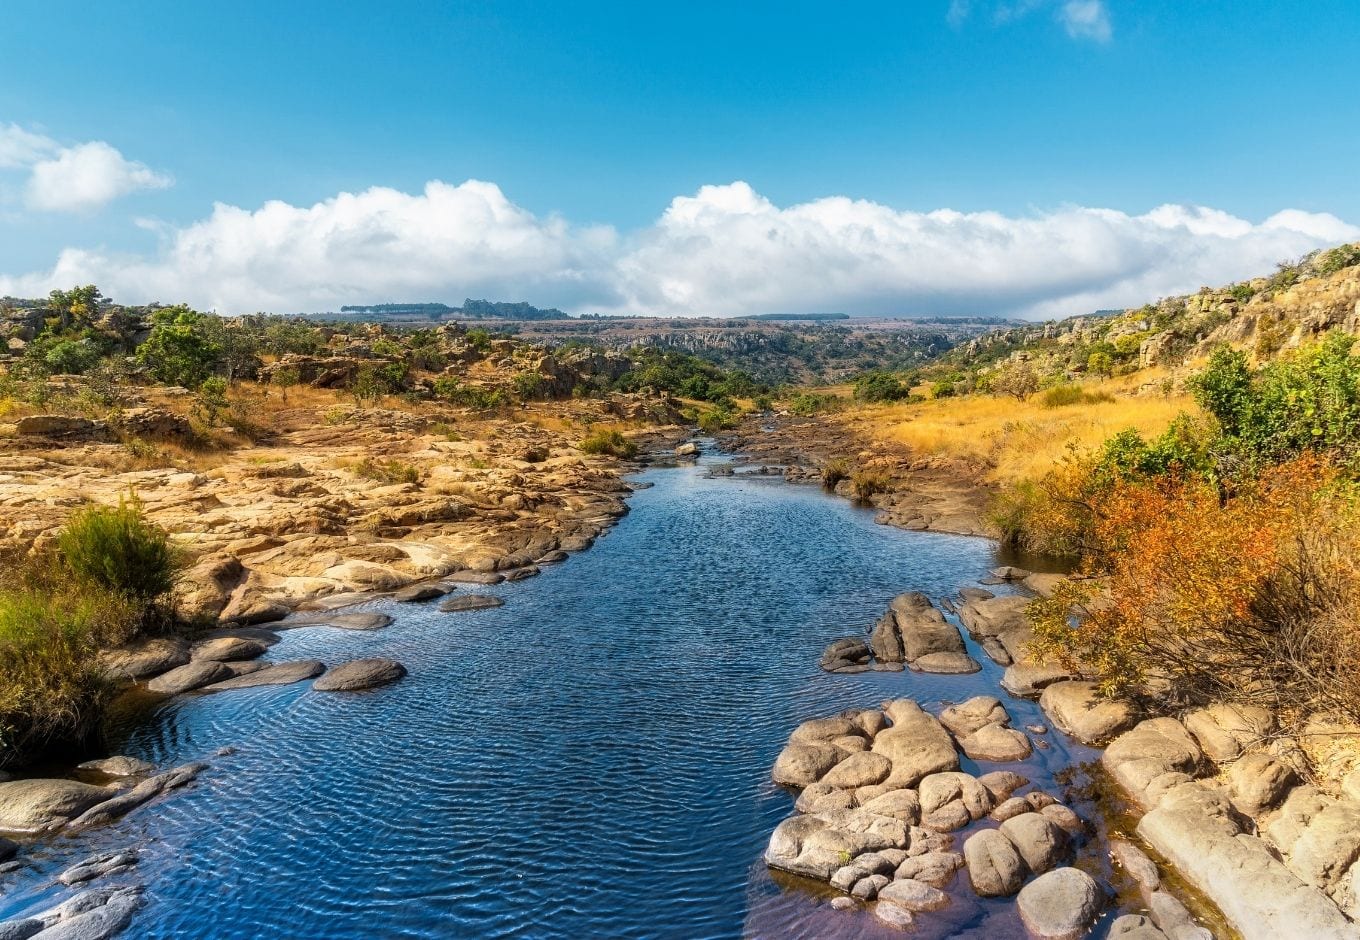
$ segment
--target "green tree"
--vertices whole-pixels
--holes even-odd
[[[137,358],[159,382],[196,389],[213,373],[222,353],[221,348],[208,337],[208,329],[204,326],[205,316],[183,305],[156,310],[152,317],[152,329],[149,337],[138,349]]]

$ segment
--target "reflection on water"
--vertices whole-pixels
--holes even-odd
[[[486,589],[507,597],[505,608],[441,615],[436,606],[371,604],[398,616],[394,626],[370,634],[311,628],[288,632],[269,659],[389,656],[407,664],[411,675],[396,686],[360,695],[314,694],[304,685],[181,697],[127,728],[124,752],[166,764],[205,757],[213,765],[198,784],[111,827],[45,848],[0,903],[0,915],[10,916],[61,894],[49,886],[51,872],[98,847],[142,844],[147,903],[128,935],[152,937],[894,937],[868,916],[833,912],[813,890],[781,890],[759,859],[772,828],[791,810],[792,796],[769,783],[769,768],[792,727],[806,718],[905,695],[932,706],[996,688],[996,666],[972,676],[825,675],[815,665],[827,641],[868,627],[895,593],[919,588],[937,599],[987,572],[993,547],[985,540],[906,532],[872,524],[872,514],[812,489],[765,480],[708,479],[701,467],[651,470],[629,516],[593,549],[533,580]],[[922,916],[923,934],[1004,937],[1017,931],[1011,905],[961,902],[947,913]],[[1062,740],[1019,768],[1040,783],[1072,756]],[[1034,705],[1010,700],[1017,724],[1040,719]]]

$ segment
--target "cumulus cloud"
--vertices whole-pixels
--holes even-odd
[[[94,283],[124,302],[184,301],[226,313],[319,311],[354,302],[460,300],[464,295],[519,300],[581,312],[732,316],[771,312],[841,311],[859,314],[999,314],[1033,317],[1063,316],[1131,305],[1270,272],[1276,262],[1360,236],[1360,228],[1327,214],[1285,210],[1257,223],[1206,207],[1166,205],[1140,215],[1078,205],[1021,216],[994,212],[904,211],[870,201],[834,196],[780,208],[743,182],[702,187],[696,194],[676,197],[653,224],[624,236],[607,227],[577,227],[556,216],[540,217],[515,204],[493,183],[470,181],[457,185],[432,181],[418,194],[377,187],[301,207],[274,201],[252,211],[219,203],[208,217],[186,227],[164,229],[163,246],[155,255],[126,257],[97,250],[67,249],[50,270],[0,278],[0,294],[32,296],[77,283]]]
[[[1059,18],[1067,32],[1072,38],[1087,39],[1106,43],[1112,38],[1112,27],[1108,11],[1103,0],[1068,0],[1063,3],[1059,13]]]
[[[162,189],[173,184],[169,176],[155,171],[141,162],[128,160],[115,148],[103,141],[94,141],[63,149],[54,157],[33,164],[25,195],[29,207],[46,211],[82,211],[96,208],[122,196],[141,190]]]
[[[153,170],[141,162],[127,159],[114,147],[104,141],[91,141],[66,147],[51,137],[9,124],[0,126],[0,171],[20,171],[28,175],[23,188],[24,202],[28,208],[43,211],[71,212],[92,210],[120,197],[137,191],[166,188],[174,182],[168,175]]]

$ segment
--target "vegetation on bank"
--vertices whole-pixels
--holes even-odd
[[[0,578],[0,766],[19,764],[48,749],[81,745],[95,732],[113,688],[99,663],[99,650],[175,626],[170,598],[183,560],[162,530],[148,522],[134,501],[115,507],[89,507],[73,516],[47,553],[7,560]]]

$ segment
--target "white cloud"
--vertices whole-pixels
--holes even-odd
[[[1112,36],[1112,25],[1108,11],[1103,0],[1068,0],[1063,4],[1059,13],[1059,18],[1069,35],[1074,38],[1092,40],[1098,42],[1108,42]]]
[[[126,159],[117,149],[102,141],[93,141],[62,149],[56,156],[33,164],[25,195],[27,204],[33,208],[46,211],[82,211],[97,208],[117,198],[141,190],[161,189],[172,185],[172,179],[139,162]]]
[[[653,224],[624,238],[608,227],[577,228],[559,217],[538,217],[509,201],[495,184],[470,180],[458,186],[432,181],[417,195],[379,187],[301,207],[274,201],[252,211],[219,203],[208,217],[184,228],[166,227],[162,249],[151,256],[122,256],[99,250],[66,249],[49,271],[0,278],[0,295],[34,296],[77,283],[95,283],[123,302],[182,301],[228,313],[318,311],[348,303],[438,300],[456,302],[465,296],[528,301],[575,311],[727,316],[779,311],[839,311],[870,314],[976,313],[1050,317],[1130,305],[1269,272],[1276,262],[1360,236],[1360,229],[1329,215],[1287,209],[1257,224],[1205,207],[1168,205],[1141,215],[1076,206],[1017,217],[994,212],[902,211],[870,201],[831,197],[780,208],[742,182],[701,188],[695,195],[676,197]]]
[[[11,123],[7,125],[0,125],[0,169],[12,169],[28,167],[60,149],[57,142],[43,135],[31,132]]]

